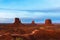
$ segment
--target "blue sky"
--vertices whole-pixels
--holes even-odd
[[[38,18],[42,18],[40,19],[44,18],[42,19],[48,19],[49,18],[53,20],[60,20],[60,0],[0,0],[0,18],[16,18],[14,17],[22,18],[34,18],[32,19]]]

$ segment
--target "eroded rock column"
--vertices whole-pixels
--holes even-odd
[[[52,24],[51,19],[46,19],[45,21],[45,25],[51,25]]]

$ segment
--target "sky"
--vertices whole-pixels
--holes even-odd
[[[15,17],[22,18],[26,18],[39,19],[51,19],[55,22],[60,22],[59,19],[60,21],[60,0],[0,0],[0,18],[15,18]],[[3,21],[0,19],[1,22],[6,22],[5,19],[3,19]],[[9,22],[8,20],[7,22]]]

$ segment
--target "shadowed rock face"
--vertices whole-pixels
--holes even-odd
[[[15,20],[14,24],[21,24],[21,20],[20,22],[19,18],[15,18]]]
[[[50,19],[46,19],[45,22],[46,26],[47,25],[53,24],[52,23]]]
[[[35,24],[34,20],[33,22],[32,20],[32,24]]]
[[[31,26],[36,26],[34,21],[32,21]]]

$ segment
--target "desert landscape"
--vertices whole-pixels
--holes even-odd
[[[60,40],[60,0],[0,0],[0,40]]]
[[[5,23],[7,24],[1,23],[0,24],[0,40],[60,40],[60,24],[53,24],[51,20],[50,19],[46,19],[45,22],[46,23],[40,24],[36,24],[33,20],[31,24],[22,24],[20,20],[18,19],[20,18],[15,18],[15,22],[13,23],[7,23],[9,24]]]

